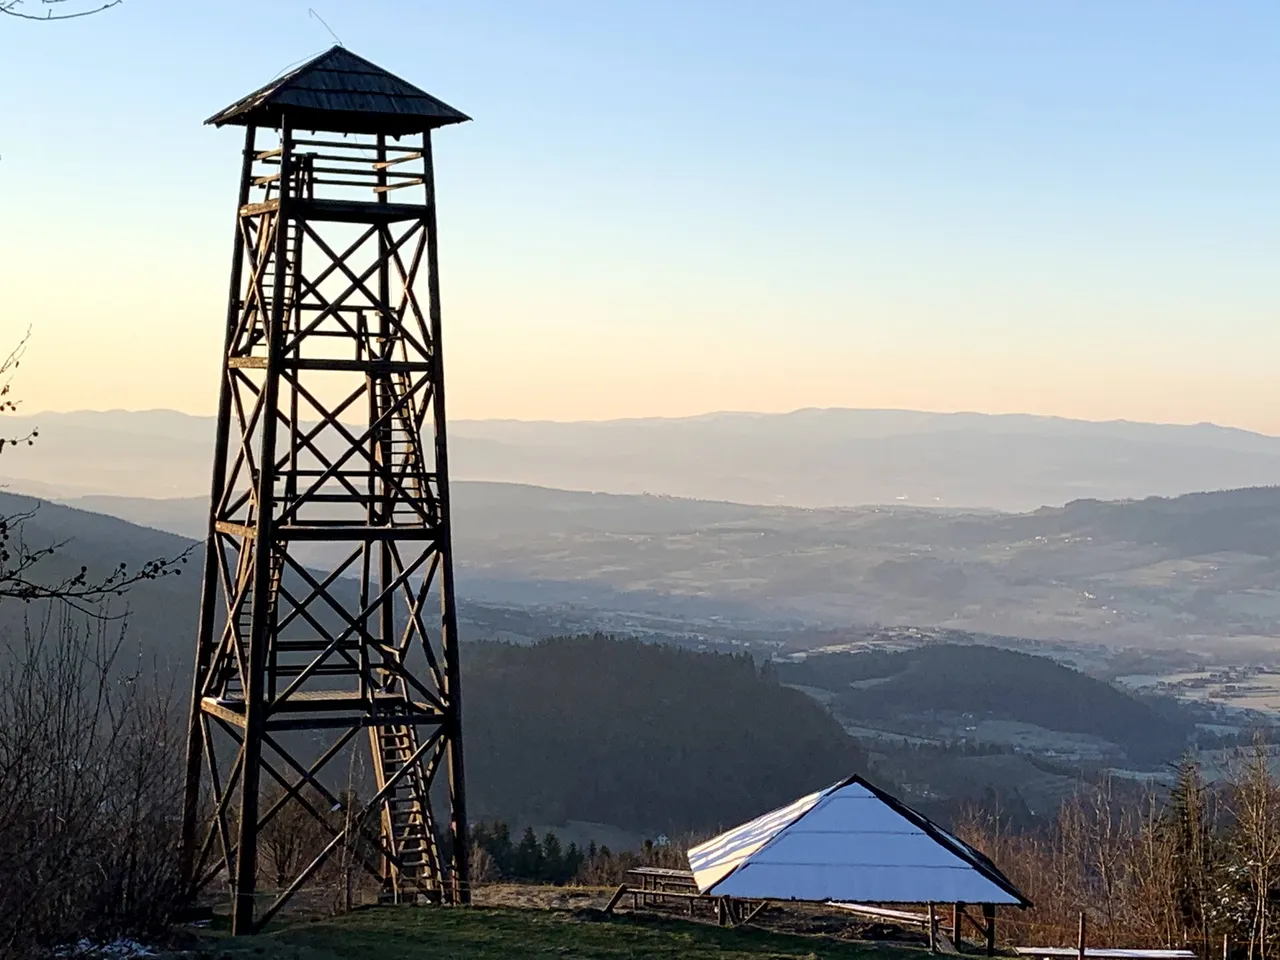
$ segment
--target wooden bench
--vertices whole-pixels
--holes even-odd
[[[967,904],[957,903],[951,906],[951,921],[949,934],[944,935],[941,929],[942,918],[938,913],[936,904],[927,904],[927,914],[861,903],[829,901],[828,906],[868,919],[885,921],[921,929],[927,936],[931,952],[960,953],[964,948],[964,924],[967,920],[980,936],[988,956],[995,956],[996,914],[994,904],[982,905],[982,919],[970,915]]]

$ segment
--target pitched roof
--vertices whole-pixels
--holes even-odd
[[[295,128],[357,133],[385,133],[393,135],[415,132],[469,120],[465,114],[341,46],[334,47],[243,98],[209,118],[206,122],[219,126],[227,124],[278,127],[286,115]]]
[[[700,893],[734,897],[822,902],[1030,904],[986,856],[857,775],[764,815],[688,850],[688,860]]]

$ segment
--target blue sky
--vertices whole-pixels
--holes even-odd
[[[567,419],[840,405],[1019,411],[1089,417],[1222,422],[1280,433],[1280,295],[1276,267],[1280,253],[1280,6],[1272,3],[1102,2],[613,2],[131,0],[102,15],[56,25],[0,20],[0,278],[5,280],[4,328],[35,331],[21,386],[30,409],[169,407],[207,413],[214,405],[239,136],[201,126],[207,115],[333,42],[311,8],[353,49],[464,110],[476,121],[438,134],[447,358],[453,415]]]

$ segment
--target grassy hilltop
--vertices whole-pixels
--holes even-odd
[[[499,960],[572,957],[576,960],[622,960],[626,958],[657,958],[661,960],[747,960],[751,958],[849,960],[912,960],[927,953],[911,948],[768,932],[751,928],[725,929],[706,923],[641,916],[602,918],[596,913],[482,908],[459,909],[378,908],[319,922],[294,925],[253,938],[209,941],[189,955],[206,960],[400,960]]]

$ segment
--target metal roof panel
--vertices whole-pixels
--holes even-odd
[[[957,902],[1026,905],[1028,901],[986,857],[899,801],[856,776],[809,795],[689,849],[688,858],[700,893],[765,899],[881,903]]]

